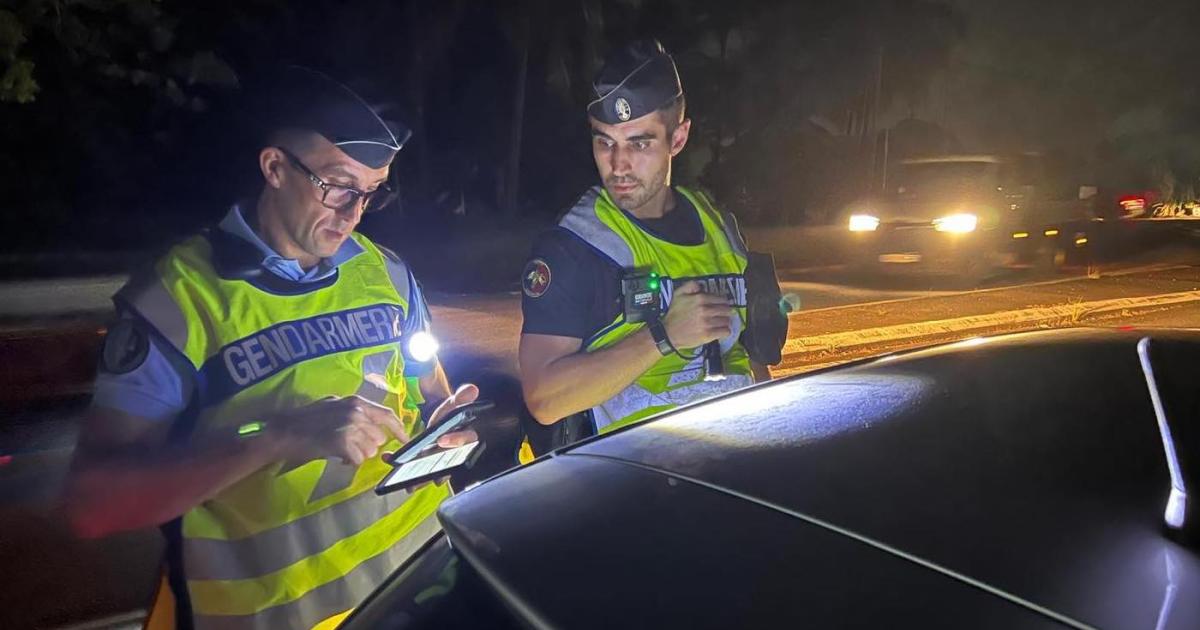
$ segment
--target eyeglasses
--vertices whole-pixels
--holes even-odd
[[[397,198],[397,194],[393,188],[386,183],[371,191],[362,191],[352,187],[328,183],[323,180],[307,167],[295,156],[281,147],[277,147],[288,159],[291,165],[299,171],[305,174],[312,183],[322,192],[321,201],[323,206],[338,211],[345,211],[355,209],[362,203],[365,213],[377,211],[384,208]]]

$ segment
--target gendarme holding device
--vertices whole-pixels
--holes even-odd
[[[540,424],[558,426],[563,419],[586,425],[587,431],[608,431],[665,410],[770,378],[763,361],[779,356],[768,349],[786,327],[769,258],[756,286],[774,287],[774,317],[758,317],[773,324],[748,334],[748,305],[757,301],[746,292],[749,255],[732,214],[720,211],[703,192],[671,184],[672,159],[685,148],[691,127],[675,62],[656,41],[638,41],[617,50],[608,59],[594,82],[595,98],[587,107],[593,154],[602,185],[588,189],[552,230],[538,238],[523,273],[523,328],[518,357],[527,406]],[[768,348],[760,357],[749,354],[745,340],[758,333],[755,348]]]

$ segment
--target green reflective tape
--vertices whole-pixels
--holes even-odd
[[[250,422],[242,425],[237,429],[238,435],[243,436],[253,435],[262,432],[265,428],[265,422],[254,421],[256,422]]]

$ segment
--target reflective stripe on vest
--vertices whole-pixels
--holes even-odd
[[[673,355],[663,357],[649,370],[617,395],[592,409],[598,431],[608,431],[662,411],[751,384],[752,373],[748,356],[738,340],[744,327],[746,302],[744,274],[747,259],[746,250],[732,216],[718,212],[704,196],[681,187],[675,187],[696,209],[704,231],[704,243],[691,246],[672,244],[648,234],[615,205],[604,188],[592,187],[560,221],[559,226],[569,231],[626,270],[658,273],[662,278],[661,290],[664,304],[668,310],[675,287],[689,280],[697,280],[706,291],[726,294],[737,313],[731,334],[720,340],[726,376],[724,381],[704,382],[703,359],[697,356],[689,360]],[[585,349],[590,352],[610,346],[640,330],[645,324],[627,324],[622,313],[614,321],[585,340]],[[690,356],[697,350],[680,348],[681,352]]]
[[[304,597],[282,605],[272,607],[252,615],[233,615],[205,616],[198,613],[195,619],[197,628],[216,628],[232,630],[258,630],[266,628],[308,629],[318,625],[332,617],[343,616],[349,611],[345,605],[346,601],[360,602],[373,592],[399,566],[416,552],[441,529],[435,516],[431,516],[419,524],[406,536],[390,548],[353,568],[340,579],[312,589]]]
[[[212,267],[210,242],[199,236],[176,247],[156,265],[157,279],[128,293],[124,299],[196,369],[196,431],[231,428],[328,397],[358,395],[395,410],[411,435],[420,429],[417,406],[421,399],[414,380],[404,377],[400,326],[408,309],[408,271],[402,264],[385,256],[367,238],[354,235],[365,251],[340,265],[336,281],[307,292],[279,295],[244,280],[221,278]],[[411,495],[375,496],[372,488],[390,468],[377,457],[356,468],[335,459],[274,463],[256,471],[184,515],[182,522],[184,572],[197,628],[232,628],[308,627],[353,607],[427,538],[412,534],[437,525],[431,514],[448,494],[446,486],[428,486]]]

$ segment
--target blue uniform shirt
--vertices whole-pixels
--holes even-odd
[[[166,342],[151,334],[149,351],[141,365],[127,373],[115,374],[105,371],[102,365],[96,380],[93,404],[149,419],[170,420],[185,409],[194,391],[194,368],[176,353],[162,347]],[[306,272],[296,260],[283,258],[261,239],[246,222],[240,207],[235,204],[220,223],[218,229],[241,238],[263,255],[261,266],[281,278],[298,282],[315,282],[331,276],[339,265],[364,252],[363,247],[352,239],[347,239],[332,257],[323,260],[316,266]],[[409,308],[401,329],[405,335],[430,329],[429,310],[417,282],[410,277]],[[406,374],[417,377],[432,365],[420,366],[406,362]]]

